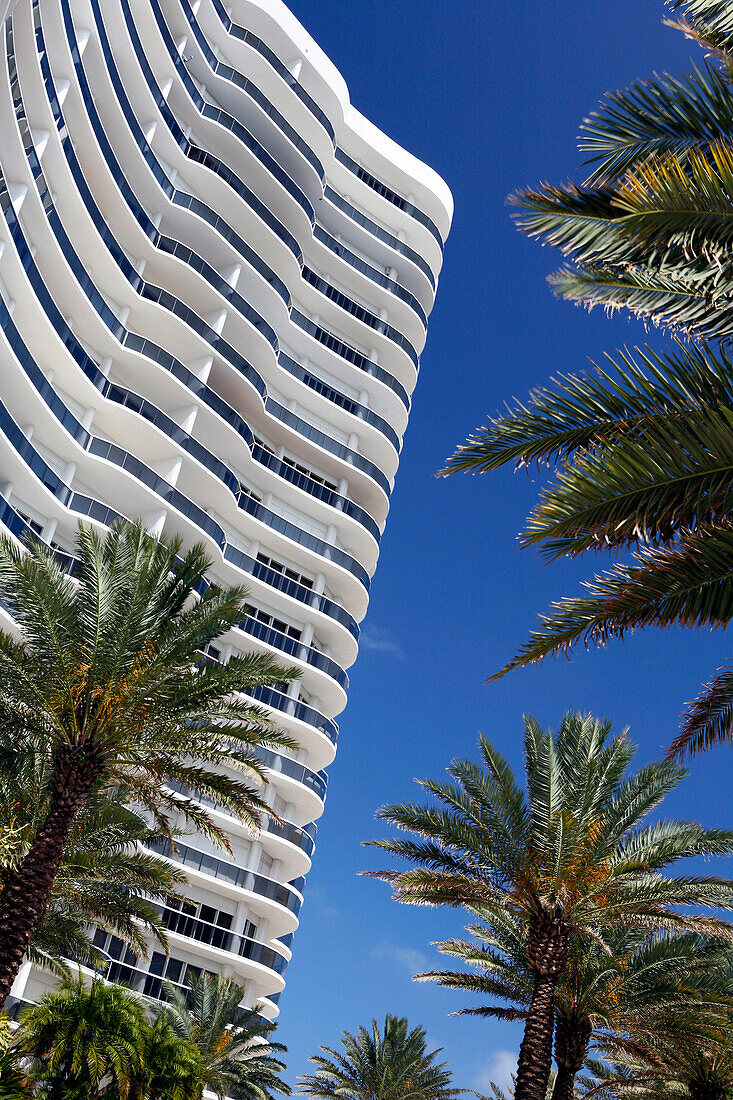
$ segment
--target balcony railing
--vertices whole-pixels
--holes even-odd
[[[325,175],[322,163],[305,140],[261,91],[254,82],[216,57],[196,18],[188,0],[179,0],[193,34],[211,70],[245,92],[274,123],[314,169],[322,182]]]
[[[442,253],[444,247],[444,243],[440,232],[432,219],[415,205],[389,187],[369,172],[341,149],[337,147],[335,151],[336,160],[343,164],[354,175],[388,202],[392,204],[429,230],[439,245]]]
[[[166,838],[153,839],[145,845],[159,854],[193,870],[199,871],[241,889],[255,893],[262,897],[275,902],[297,916],[302,904],[302,899],[298,891],[305,881],[300,879],[286,885],[267,878],[237,865],[183,844],[176,844],[176,851]]]
[[[173,933],[260,964],[283,976],[287,970],[288,959],[268,945],[244,936],[236,934],[220,926],[211,924],[170,906],[164,906],[159,903],[153,903],[161,918],[164,927]]]
[[[252,32],[234,23],[225,8],[221,0],[213,0],[213,5],[226,30],[234,37],[244,42],[265,58],[272,67],[295,94],[307,107],[327,133],[332,142],[336,139],[333,126],[325,113],[268,45]]]

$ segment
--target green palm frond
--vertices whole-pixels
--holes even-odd
[[[407,1019],[387,1015],[382,1029],[374,1019],[370,1028],[360,1027],[355,1034],[343,1031],[340,1052],[321,1046],[322,1054],[310,1058],[316,1069],[314,1074],[299,1076],[300,1092],[327,1100],[348,1096],[353,1100],[389,1100],[398,1096],[410,1100],[451,1100],[466,1091],[453,1088],[449,1064],[436,1062],[440,1050],[428,1051],[425,1031],[420,1027],[410,1030]]]
[[[607,185],[623,177],[629,169],[653,157],[681,153],[690,148],[708,148],[714,141],[733,136],[733,91],[725,73],[711,63],[702,63],[686,76],[678,77],[667,74],[637,82],[622,91],[607,93],[599,108],[581,125],[580,150],[588,154],[587,162],[595,165],[586,186]]]
[[[722,527],[686,532],[678,547],[638,550],[631,565],[618,565],[583,584],[589,595],[566,598],[554,604],[551,613],[541,617],[541,628],[532,632],[511,662],[496,675],[501,676],[511,669],[542,661],[548,656],[560,654],[568,655],[578,643],[597,646],[639,628],[650,626],[666,628],[676,625],[691,628],[702,626],[719,627],[729,624],[733,610],[733,529],[727,524]]]
[[[726,667],[719,670],[714,678],[688,708],[684,715],[680,732],[670,747],[669,754],[680,758],[688,754],[706,751],[714,745],[733,740],[733,669]]]
[[[230,979],[204,973],[193,980],[187,993],[166,983],[167,1004],[160,1013],[174,1035],[191,1043],[198,1050],[203,1086],[222,1100],[228,1096],[235,1096],[240,1100],[272,1100],[274,1094],[288,1096],[291,1090],[281,1077],[285,1068],[282,1058],[287,1049],[272,1037],[276,1025],[265,1022],[255,1012],[243,1010],[240,1005],[244,998],[245,990]]]
[[[695,415],[715,409],[733,410],[733,364],[724,350],[702,349],[677,342],[674,352],[661,354],[648,347],[622,351],[615,357],[608,355],[605,368],[593,363],[593,371],[580,375],[560,375],[552,388],[537,388],[526,403],[515,402],[505,414],[492,418],[455,452],[442,473],[446,475],[461,471],[484,473],[513,461],[518,468],[532,464],[563,468],[576,454],[595,453],[647,428],[661,430],[679,420],[693,424]]]

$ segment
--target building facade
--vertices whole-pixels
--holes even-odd
[[[162,854],[185,866],[188,904],[166,911],[171,953],[138,960],[111,937],[98,934],[97,943],[112,959],[110,976],[158,997],[164,979],[183,986],[200,969],[230,974],[245,987],[247,1006],[276,1019],[338,735],[338,726],[377,558],[452,212],[450,192],[434,173],[389,140],[351,107],[343,79],[279,0],[141,0],[13,0],[1,5],[3,47],[0,98],[0,523],[16,537],[31,529],[62,554],[70,550],[79,519],[103,529],[118,516],[143,517],[150,531],[206,544],[218,583],[248,585],[252,607],[250,617],[209,656],[221,660],[243,650],[263,648],[301,672],[296,682],[264,689],[256,696],[300,745],[298,752],[266,753],[268,800],[286,825],[268,824],[257,838],[214,806],[211,810],[231,838],[232,858],[200,836]],[[25,966],[13,992],[19,1000],[35,1000],[51,979]]]

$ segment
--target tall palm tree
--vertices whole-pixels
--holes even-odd
[[[413,869],[370,872],[392,884],[395,899],[408,904],[459,906],[478,916],[487,928],[504,925],[507,912],[521,929],[526,966],[533,984],[517,1068],[517,1100],[544,1100],[551,1066],[556,989],[578,944],[601,943],[614,928],[667,929],[720,935],[724,927],[717,918],[698,915],[678,906],[724,907],[733,896],[733,883],[717,878],[666,875],[664,870],[684,857],[733,852],[733,832],[708,830],[695,823],[667,821],[644,824],[644,820],[679,783],[685,772],[671,762],[651,764],[627,776],[635,751],[626,734],[611,739],[609,723],[578,715],[565,715],[557,733],[542,730],[532,718],[525,719],[524,739],[526,792],[519,785],[508,764],[486,738],[481,739],[482,765],[456,759],[448,770],[455,783],[420,781],[438,804],[386,805],[377,816],[415,836],[370,842],[416,865]]]
[[[113,786],[151,815],[158,829],[170,835],[174,814],[227,843],[207,812],[193,800],[173,793],[164,783],[168,776],[217,801],[255,827],[266,808],[251,781],[265,777],[253,750],[264,743],[291,744],[270,725],[263,710],[235,693],[293,676],[265,655],[248,654],[224,664],[200,661],[200,650],[244,618],[245,591],[239,587],[223,590],[205,581],[210,562],[199,545],[180,558],[181,540],[155,541],[139,525],[120,523],[102,538],[89,528],[78,528],[75,577],[68,575],[50,549],[36,539],[23,550],[7,538],[0,539],[0,598],[15,620],[19,639],[0,632],[0,726],[13,736],[34,738],[49,762],[47,810],[18,865],[0,870],[0,1005],[5,1000],[50,897],[74,819],[96,791]],[[220,764],[240,770],[250,781],[230,778],[217,769]]]
[[[667,933],[650,935],[622,929],[605,935],[605,944],[576,942],[570,949],[567,970],[560,976],[555,991],[555,1026],[554,1049],[557,1069],[548,1100],[573,1100],[577,1076],[587,1061],[592,1044],[612,1031],[632,1033],[642,1025],[648,1031],[663,1033],[667,1028],[671,1010],[697,1013],[698,1021],[707,1015],[716,1021],[733,1007],[727,970],[721,970],[721,963],[729,963],[729,947],[717,941],[690,934]],[[454,971],[432,971],[415,976],[419,980],[436,980],[440,985],[492,998],[492,1003],[464,1009],[458,1013],[505,1019],[525,1019],[533,988],[531,971],[527,966],[522,928],[508,911],[488,926],[479,922],[469,929],[475,939],[455,939],[438,944],[439,950],[474,969]],[[495,999],[517,1006],[508,1009],[493,1003]]]
[[[448,1063],[436,1063],[440,1050],[428,1051],[425,1030],[419,1026],[409,1031],[408,1019],[387,1015],[382,1030],[376,1020],[372,1021],[371,1029],[361,1026],[354,1035],[346,1031],[342,1032],[341,1051],[322,1046],[323,1055],[315,1055],[310,1060],[316,1067],[316,1073],[299,1077],[300,1092],[327,1100],[445,1100],[451,1100],[466,1091],[454,1088]]]
[[[291,1090],[280,1076],[285,1068],[280,1056],[287,1052],[285,1047],[271,1038],[275,1025],[266,1022],[254,1012],[240,1009],[245,990],[230,979],[203,973],[192,981],[189,992],[184,992],[166,983],[167,1006],[162,1010],[175,1035],[192,1043],[199,1051],[203,1086],[222,1100],[229,1095],[239,1100],[270,1100],[275,1092],[288,1097]]]
[[[670,7],[682,15],[679,26],[708,50],[707,60],[688,77],[656,77],[609,95],[582,128],[581,146],[595,166],[585,183],[523,190],[514,197],[522,231],[563,251],[570,264],[550,280],[559,296],[613,310],[622,308],[692,336],[701,344],[659,356],[647,349],[621,355],[590,373],[560,376],[552,389],[542,388],[478,430],[453,456],[444,472],[493,470],[506,463],[548,465],[556,475],[529,518],[522,542],[540,546],[547,557],[576,556],[590,549],[633,555],[589,580],[584,594],[556,602],[505,670],[569,650],[581,641],[594,646],[646,625],[725,626],[730,622],[733,599],[731,496],[733,489],[733,396],[728,348],[733,334],[733,267],[729,259],[733,218],[733,41],[729,5],[721,0],[671,0]],[[728,738],[733,725],[733,667],[723,667],[687,712],[673,751],[699,750]]]
[[[146,1020],[143,1004],[120,986],[106,984],[102,979],[95,978],[88,989],[81,976],[44,995],[39,1003],[24,1010],[20,1018],[20,1051],[32,1060],[31,1075],[39,1085],[41,1095],[48,1100],[93,1100],[97,1097],[125,1096],[132,1082],[144,1067]]]
[[[86,930],[92,923],[116,934],[143,956],[147,953],[148,933],[165,943],[165,934],[153,900],[164,900],[174,894],[184,875],[171,864],[141,847],[160,835],[134,807],[124,804],[125,792],[113,787],[96,791],[74,818],[46,909],[36,927],[27,952],[31,961],[68,975],[64,959],[72,958],[85,962],[98,962]],[[8,852],[14,866],[21,860],[48,810],[50,759],[26,738],[15,738],[0,729],[0,830],[5,822],[14,835]]]

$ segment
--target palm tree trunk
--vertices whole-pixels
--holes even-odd
[[[36,927],[47,905],[75,815],[86,802],[96,783],[98,771],[89,749],[66,748],[58,756],[54,765],[49,810],[26,855],[18,866],[3,873],[0,897],[0,1009],[4,1005],[21,965]]]
[[[554,1023],[554,992],[557,976],[535,975],[533,992],[528,1012],[523,1039],[520,1047],[515,1094],[515,1100],[545,1100],[551,1067]]]
[[[555,985],[567,962],[569,931],[565,922],[550,913],[543,913],[536,921],[530,932],[527,954],[527,961],[534,975],[533,993],[528,1011],[518,1062],[515,1100],[546,1100],[547,1090],[552,1062],[554,1022],[554,999]]]
[[[555,1058],[557,1066],[557,1075],[551,1100],[573,1100],[574,1094],[575,1078],[582,1068],[586,1059],[593,1028],[587,1019],[579,1019],[575,1016],[558,1016],[556,1023],[555,1042]]]

